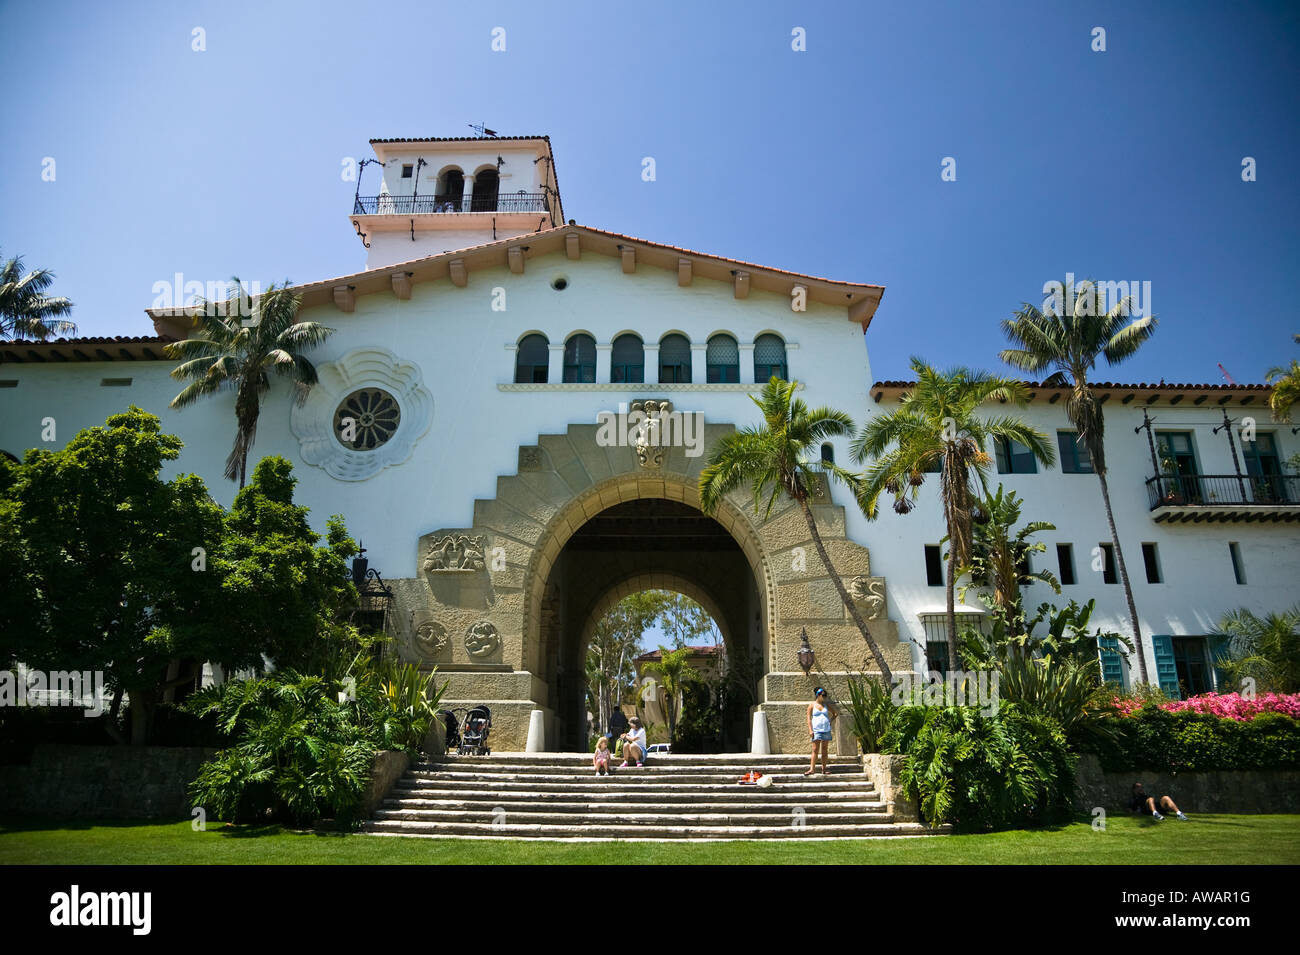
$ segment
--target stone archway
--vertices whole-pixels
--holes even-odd
[[[485,702],[493,707],[495,750],[523,749],[532,710],[546,714],[548,748],[556,747],[564,729],[556,713],[573,689],[560,687],[561,672],[571,677],[575,661],[561,658],[554,633],[578,631],[568,646],[573,655],[587,617],[615,584],[611,580],[587,601],[568,606],[554,573],[570,541],[601,514],[633,501],[657,501],[698,512],[698,478],[708,453],[689,458],[683,446],[665,447],[662,454],[638,456],[636,447],[602,445],[596,424],[579,424],[519,448],[517,473],[499,477],[494,498],[475,501],[471,528],[443,528],[418,538],[418,578],[394,581],[396,612],[392,617],[405,657],[433,667],[450,682],[445,702],[459,707]],[[833,682],[847,670],[868,668],[866,648],[812,546],[804,516],[793,502],[782,501],[765,521],[753,513],[748,491],[738,491],[722,503],[713,519],[731,541],[737,564],[752,577],[753,603],[741,631],[752,625],[765,670],[757,693],[777,750],[806,747],[802,712],[816,676],[807,677],[794,666],[801,630],[806,629],[822,670]],[[846,581],[851,581],[893,668],[908,671],[911,653],[897,642],[897,626],[886,618],[883,578],[871,578],[867,550],[845,536],[845,512],[822,491],[813,513],[830,558]],[[680,561],[627,567],[625,576],[662,574],[692,577]],[[710,423],[703,426],[705,450],[735,426]],[[715,602],[723,603],[716,586],[708,587]]]

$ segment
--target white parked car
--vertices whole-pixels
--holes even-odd
[[[662,755],[671,753],[671,744],[665,743],[660,743],[656,744],[650,744],[647,749],[647,755]]]

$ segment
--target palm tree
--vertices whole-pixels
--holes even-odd
[[[902,396],[899,408],[870,419],[850,447],[858,464],[872,463],[859,488],[859,503],[869,520],[878,517],[879,496],[887,492],[895,497],[894,510],[903,515],[912,510],[926,471],[939,471],[948,543],[946,586],[947,637],[950,667],[960,663],[955,607],[956,567],[970,564],[972,553],[972,526],[980,492],[972,482],[977,478],[986,493],[985,474],[991,459],[985,448],[990,440],[1017,441],[1046,466],[1053,466],[1056,456],[1046,436],[1015,416],[978,417],[975,411],[988,401],[1010,402],[1021,408],[1028,403],[1026,383],[960,367],[941,373],[915,356],[910,363],[917,380],[915,387]],[[906,495],[910,487],[912,502]]]
[[[1278,366],[1269,369],[1266,375],[1266,381],[1273,386],[1269,398],[1269,405],[1274,420],[1289,423],[1291,419],[1291,407],[1300,400],[1300,361],[1292,359],[1288,367]],[[1300,333],[1294,336],[1296,342],[1300,344]]]
[[[745,428],[724,436],[715,445],[699,479],[700,505],[702,512],[713,515],[726,494],[746,483],[752,487],[754,510],[758,514],[762,496],[769,495],[764,520],[770,515],[777,497],[784,493],[798,504],[807,524],[813,544],[841,599],[870,649],[885,686],[892,685],[892,674],[881,651],[828,556],[809,503],[817,472],[825,473],[857,493],[859,482],[857,476],[829,461],[820,459],[820,444],[828,438],[852,434],[853,423],[846,413],[825,407],[809,410],[803,401],[793,398],[799,383],[771,377],[760,397],[750,396],[763,413],[764,425]]]
[[[295,320],[302,299],[291,292],[287,282],[278,288],[274,283],[262,295],[250,298],[237,278],[232,280],[230,302],[216,304],[201,302],[197,305],[196,330],[192,337],[166,346],[167,355],[182,361],[171,373],[173,378],[191,381],[170,403],[171,408],[184,408],[227,387],[234,390],[237,435],[223,475],[244,487],[247,461],[255,436],[261,398],[270,388],[269,370],[292,380],[297,404],[303,403],[317,379],[316,369],[303,353],[324,341],[335,330],[316,323]],[[246,325],[241,318],[252,316]]]
[[[72,304],[66,297],[52,297],[44,294],[53,282],[54,273],[41,269],[23,274],[22,257],[14,257],[0,264],[0,338],[26,338],[42,340],[52,336],[75,336],[77,329],[75,323],[60,318],[71,313]]]
[[[1031,571],[1027,570],[1029,554],[1045,552],[1046,544],[1028,539],[1036,533],[1057,529],[1053,523],[1033,520],[1017,530],[1015,525],[1019,522],[1023,503],[1014,490],[1006,493],[1000,483],[997,491],[979,501],[981,516],[974,521],[971,563],[958,568],[958,574],[969,574],[972,580],[980,580],[990,589],[992,602],[1006,621],[1014,626],[1016,633],[1024,633],[1025,625],[1021,587],[1039,581],[1047,584],[1059,595],[1061,588],[1056,576],[1046,569]],[[958,595],[964,600],[964,587]]]
[[[674,741],[676,721],[678,713],[678,701],[686,684],[698,678],[698,672],[688,664],[687,658],[691,651],[690,647],[684,647],[674,650],[668,650],[660,645],[660,661],[648,661],[642,665],[642,671],[659,675],[664,692],[663,706],[667,719],[670,740]]]
[[[1240,683],[1246,678],[1254,679],[1260,692],[1294,693],[1300,686],[1300,603],[1280,613],[1273,612],[1261,617],[1244,607],[1224,614],[1212,635],[1226,639],[1222,654],[1215,662],[1228,676],[1231,681]]]
[[[1102,403],[1090,387],[1087,378],[1101,356],[1112,366],[1132,356],[1153,334],[1157,323],[1154,316],[1130,317],[1131,297],[1123,297],[1107,312],[1103,294],[1092,281],[1084,281],[1075,290],[1068,281],[1062,286],[1061,307],[1045,302],[1045,312],[1026,302],[1013,318],[1000,323],[1009,340],[1018,347],[1000,351],[1001,360],[1014,367],[1037,375],[1050,367],[1056,370],[1044,383],[1068,385],[1073,389],[1065,409],[1090,457],[1092,468],[1098,477],[1117,566],[1126,597],[1138,658],[1140,683],[1148,683],[1147,670],[1136,608],[1112,511],[1106,474]],[[1069,296],[1074,298],[1072,308],[1068,303]]]

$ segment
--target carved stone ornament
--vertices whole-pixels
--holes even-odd
[[[431,657],[446,651],[449,642],[445,626],[435,621],[426,621],[417,626],[414,634],[414,638],[417,648],[423,653]]]
[[[484,570],[486,566],[484,554],[484,540],[482,536],[473,536],[462,534],[451,534],[433,540],[424,558],[423,569],[428,572],[449,571],[469,571]]]
[[[639,412],[645,416],[638,428],[634,446],[635,453],[640,467],[644,469],[662,469],[665,452],[659,431],[662,426],[658,419],[671,413],[673,406],[671,401],[660,399],[637,399],[630,404],[629,413]]]
[[[856,601],[864,603],[867,609],[867,619],[877,619],[882,615],[886,602],[884,594],[884,581],[878,577],[874,579],[859,575],[853,578],[848,584],[847,588],[851,597]]]
[[[487,621],[480,621],[472,626],[466,634],[464,642],[466,650],[472,658],[482,658],[490,656],[498,650],[501,644],[499,632],[493,624]]]
[[[543,465],[542,450],[539,446],[523,446],[519,448],[518,471],[536,471],[541,469]]]

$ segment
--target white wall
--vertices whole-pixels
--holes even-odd
[[[861,331],[842,310],[813,303],[805,314],[791,313],[788,298],[757,291],[737,302],[730,285],[702,279],[680,289],[676,273],[645,267],[627,276],[616,259],[589,253],[575,263],[559,252],[528,261],[526,275],[513,275],[506,268],[472,273],[466,289],[445,282],[417,284],[408,302],[386,293],[361,296],[352,315],[328,305],[306,309],[303,316],[338,330],[312,358],[323,364],[361,345],[380,346],[418,365],[434,402],[433,424],[405,463],[360,482],[340,481],[301,461],[289,424],[288,388],[276,382],[264,405],[253,455],[281,454],[295,462],[299,501],[311,507],[314,526],[323,531],[326,516],[340,512],[368,549],[371,564],[389,578],[415,576],[417,536],[442,527],[469,527],[475,498],[493,498],[498,476],[516,473],[518,447],[617,407],[619,402],[658,393],[654,384],[628,386],[622,392],[593,392],[557,386],[522,392],[497,388],[514,380],[513,347],[524,334],[539,330],[556,346],[577,330],[607,344],[621,331],[636,330],[649,345],[675,330],[702,344],[717,330],[732,333],[742,345],[773,329],[785,338],[790,376],[807,384],[800,396],[810,405],[831,404],[861,421],[886,409],[867,397],[873,379]],[[1106,405],[1110,492],[1144,633],[1205,634],[1224,611],[1243,605],[1261,613],[1293,605],[1300,590],[1300,531],[1295,524],[1156,524],[1149,514],[1146,486],[1150,464],[1145,435],[1132,433],[1142,411],[1113,401]],[[41,443],[41,419],[56,418],[58,445],[132,402],[160,416],[165,430],[181,435],[187,449],[167,473],[197,471],[222,505],[230,505],[235,488],[220,475],[234,435],[233,399],[228,393],[180,413],[165,407],[181,386],[168,377],[171,362],[133,362],[0,365],[0,378],[17,378],[19,387],[0,390],[0,448],[16,454]],[[1056,571],[1055,543],[1073,543],[1078,582],[1057,600],[1098,598],[1093,625],[1128,632],[1122,586],[1103,584],[1090,568],[1092,547],[1109,539],[1096,476],[1060,472],[997,476],[1026,500],[1023,518],[1052,520],[1059,529],[1039,536],[1050,548],[1033,562]],[[944,588],[927,586],[922,546],[944,536],[935,475],[929,475],[916,511],[901,517],[886,505],[878,521],[868,523],[841,489],[833,499],[846,507],[848,534],[871,550],[873,573],[887,577],[888,617],[899,622],[903,637],[925,641],[918,610],[942,608]],[[1193,430],[1202,473],[1233,473],[1225,439],[1210,434],[1218,407],[1159,407],[1159,427]],[[670,395],[678,411],[702,411],[710,422],[757,423],[757,411],[745,392],[700,389]],[[1048,435],[1068,426],[1063,406],[1038,402],[1022,413]],[[1156,541],[1165,582],[1146,584],[1140,544]],[[1263,409],[1254,409],[1261,431],[1273,431],[1283,459],[1300,448],[1289,428],[1270,427]],[[1239,541],[1249,584],[1234,584],[1227,542]],[[134,377],[131,388],[102,388],[101,377]],[[741,350],[741,381],[752,381],[752,353]],[[1028,590],[1030,606],[1052,596],[1043,584]],[[506,291],[506,311],[491,310],[495,287]],[[847,441],[838,441],[835,460],[849,464]],[[564,292],[550,288],[559,274],[569,279]],[[1155,661],[1148,641],[1146,649],[1152,680]]]

